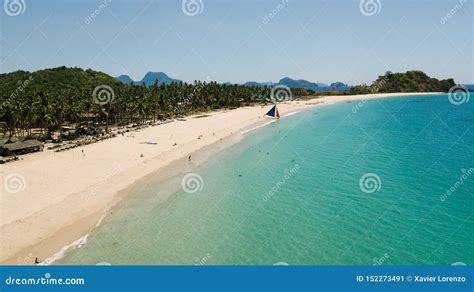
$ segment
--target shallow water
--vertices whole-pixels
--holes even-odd
[[[351,265],[450,265],[454,263],[474,264],[473,238],[474,232],[473,204],[474,196],[474,101],[457,106],[450,104],[446,95],[391,98],[338,104],[299,113],[252,132],[241,142],[220,153],[194,172],[201,177],[191,177],[186,188],[194,193],[185,192],[181,184],[184,174],[165,182],[151,182],[131,195],[89,236],[86,244],[67,253],[57,264],[94,264],[106,262],[112,264],[247,264],[270,265],[274,264]],[[159,198],[171,192],[175,193],[164,202]],[[451,194],[445,194],[451,188]]]

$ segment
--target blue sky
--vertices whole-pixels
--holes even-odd
[[[5,73],[21,69],[30,71],[59,66],[90,68],[115,76],[126,74],[139,81],[147,71],[163,71],[172,77],[187,81],[212,79],[221,82],[276,81],[285,76],[325,83],[340,81],[350,84],[369,83],[388,70],[399,72],[414,69],[421,70],[437,78],[454,78],[457,83],[473,83],[473,0],[452,0],[413,1],[403,0],[372,0],[377,7],[375,15],[366,16],[360,8],[360,1],[278,0],[196,0],[200,13],[190,16],[183,12],[182,1],[130,0],[81,0],[2,0],[18,1],[24,10],[19,15],[9,16],[5,4],[1,13],[0,72]],[[87,20],[94,13],[95,18]]]

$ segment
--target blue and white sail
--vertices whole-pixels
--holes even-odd
[[[266,113],[267,114],[265,115],[270,117],[279,119],[280,118],[280,114],[276,105],[275,105]]]

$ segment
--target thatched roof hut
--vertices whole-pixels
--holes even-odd
[[[42,151],[43,149],[43,143],[37,140],[33,139],[27,139],[29,140],[10,142],[12,143],[6,143],[2,145],[0,145],[0,155],[3,156],[8,156],[24,154],[33,152]]]

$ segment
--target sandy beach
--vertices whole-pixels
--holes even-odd
[[[14,174],[18,177],[20,186],[13,193],[3,186],[0,198],[1,211],[0,216],[0,262],[4,264],[23,265],[34,264],[35,258],[43,261],[91,231],[106,214],[110,207],[119,201],[119,194],[127,194],[126,190],[150,175],[172,176],[196,167],[210,158],[212,153],[240,140],[249,130],[265,125],[272,120],[262,117],[272,105],[241,108],[210,113],[203,117],[196,116],[186,117],[186,121],[178,121],[127,133],[122,136],[59,153],[50,150],[23,156],[22,160],[1,166],[2,186],[7,183],[6,179]],[[407,95],[416,95],[421,93],[383,94],[321,97],[311,100],[287,102],[278,106],[283,117],[293,112],[344,101],[369,99]],[[166,167],[176,163],[187,167],[174,167],[175,171],[164,171]],[[156,141],[158,145],[142,144],[146,141]],[[191,163],[187,160],[189,155],[193,155]]]

